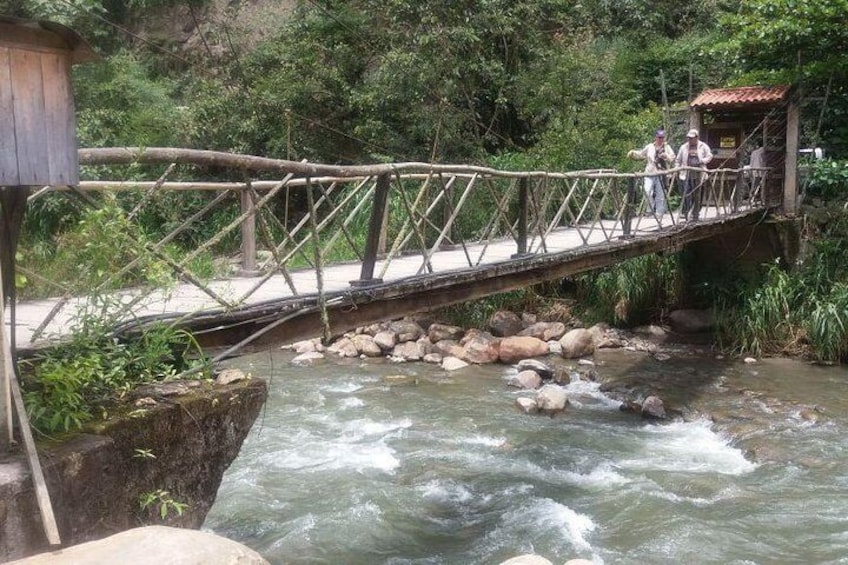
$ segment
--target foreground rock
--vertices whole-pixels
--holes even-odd
[[[126,565],[156,565],[164,563],[171,565],[269,565],[267,561],[252,549],[225,538],[206,532],[161,526],[149,526],[130,530],[102,539],[48,553],[44,553],[14,562],[13,565],[67,565],[120,563]]]
[[[542,387],[538,392],[535,400],[540,412],[551,415],[554,415],[565,410],[568,400],[565,388],[558,385],[549,384]]]
[[[146,389],[131,400],[152,399],[156,403],[144,402],[141,408],[127,407],[128,415],[97,424],[63,442],[39,447],[41,460],[62,541],[66,544],[82,543],[147,523],[199,528],[213,503],[224,472],[235,458],[267,396],[265,381],[253,377],[224,386],[201,383],[196,386],[184,386],[182,394],[164,397]],[[22,453],[0,459],[0,562],[23,557],[47,549],[27,464]],[[139,503],[140,496],[166,490],[170,499],[187,505],[180,516],[172,509],[163,522],[156,504],[142,510]],[[141,449],[156,457],[138,456]],[[122,558],[103,563],[125,563]]]
[[[562,356],[566,358],[576,358],[593,355],[595,347],[592,332],[586,329],[574,329],[566,333],[560,340],[560,344],[562,348]]]

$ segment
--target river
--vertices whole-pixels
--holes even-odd
[[[652,423],[625,412],[596,383],[576,379],[568,387],[572,405],[558,417],[520,415],[511,405],[520,392],[505,385],[514,368],[502,365],[474,366],[449,374],[432,365],[330,360],[311,368],[294,367],[288,352],[259,354],[235,360],[233,364],[270,381],[268,404],[226,475],[204,528],[251,546],[274,564],[495,564],[522,553],[536,553],[556,563],[579,557],[606,564],[719,563],[723,564],[848,563],[848,371],[777,359],[747,364],[681,348],[663,362],[639,351],[604,350],[597,353],[595,371],[607,387],[651,387],[683,415],[667,423]]]

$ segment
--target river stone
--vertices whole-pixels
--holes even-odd
[[[669,323],[674,330],[680,333],[698,333],[710,331],[715,326],[715,317],[712,310],[681,309],[673,311],[669,315]]]
[[[391,331],[379,331],[374,336],[374,341],[382,351],[387,352],[392,350],[398,341],[398,337],[396,333]]]
[[[499,351],[499,358],[501,362],[510,364],[526,358],[544,356],[550,352],[547,343],[534,337],[524,336],[510,336],[501,340]]]
[[[422,357],[428,354],[432,353],[437,352],[433,344],[426,335],[418,339],[417,342]]]
[[[539,389],[536,396],[536,401],[540,411],[551,414],[555,414],[564,410],[568,403],[567,395],[565,388],[558,385],[548,384]]]
[[[464,336],[465,330],[461,327],[442,324],[434,323],[429,326],[428,333],[429,340],[433,343],[448,339],[453,340],[459,340]]]
[[[316,351],[311,352],[307,352],[297,356],[291,360],[293,364],[299,366],[306,366],[314,364],[316,362],[325,358],[324,354]]]
[[[525,312],[521,313],[521,319],[523,327],[528,327],[538,322],[538,318],[536,314]]]
[[[459,357],[463,349],[456,340],[442,340],[434,344],[434,352],[439,353],[446,357],[451,356]]]
[[[524,397],[520,397],[515,400],[514,405],[519,412],[526,414],[534,414],[538,412],[538,406],[535,400],[531,398]]]
[[[359,356],[359,352],[351,339],[345,336],[339,339],[327,348],[327,350],[336,354],[339,356],[351,358]]]
[[[424,331],[418,323],[408,320],[394,321],[390,325],[390,330],[396,332],[399,342],[415,341],[424,335]]]
[[[666,413],[663,402],[659,397],[653,395],[646,398],[642,404],[641,409],[641,415],[646,418],[655,419],[662,419],[666,418]]]
[[[550,354],[555,355],[562,355],[562,346],[558,340],[552,340],[547,342]]]
[[[120,563],[124,565],[147,565],[157,563],[166,563],[170,565],[268,565],[268,561],[252,549],[233,541],[211,533],[196,530],[161,526],[148,526],[128,530],[105,538],[37,555],[13,562],[18,565],[68,565]]]
[[[467,362],[477,364],[484,364],[493,363],[498,360],[500,353],[500,343],[494,339],[490,339],[481,334],[472,338],[465,343],[457,356]]]
[[[215,385],[226,385],[240,381],[244,381],[247,377],[241,369],[223,369],[215,379]]]
[[[429,353],[424,356],[422,360],[427,363],[436,364],[441,364],[443,360],[443,355],[439,353]]]
[[[454,371],[469,366],[469,364],[459,358],[450,356],[446,357],[442,360],[442,368],[447,371]]]
[[[291,348],[295,353],[300,354],[317,351],[316,347],[316,343],[312,340],[303,340],[295,343],[291,345]]]
[[[368,357],[380,357],[382,354],[382,349],[375,341],[373,337],[368,334],[360,334],[354,336],[351,340],[360,355],[364,355]]]
[[[538,322],[527,327],[518,333],[518,335],[535,337],[544,341],[558,340],[566,333],[566,326],[561,322]]]
[[[512,312],[504,310],[500,310],[493,313],[488,321],[487,326],[492,335],[498,337],[502,337],[513,336],[519,333],[524,327],[521,318],[516,314]]]
[[[531,554],[526,554],[520,556],[514,557],[503,562],[499,565],[553,565],[552,562],[547,559],[537,555]]]
[[[466,331],[464,336],[459,340],[459,345],[463,346],[467,343],[473,339],[478,338],[483,338],[492,341],[497,341],[501,340],[490,333],[476,328],[471,328]]]
[[[424,355],[418,342],[416,341],[408,341],[397,344],[392,351],[392,356],[409,361],[416,361],[421,359]]]
[[[536,389],[541,385],[542,379],[539,374],[532,370],[524,370],[513,376],[509,380],[507,384],[511,387],[526,389]]]
[[[531,370],[536,372],[543,379],[549,379],[553,377],[554,371],[550,366],[543,362],[536,359],[522,359],[517,364],[517,370],[519,371]]]
[[[562,356],[566,358],[575,358],[594,354],[594,342],[592,333],[588,330],[583,328],[578,328],[568,332],[561,338],[560,343],[562,347]]]

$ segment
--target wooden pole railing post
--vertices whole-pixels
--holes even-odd
[[[528,202],[529,194],[527,177],[523,177],[519,179],[518,194],[518,206],[517,245],[517,252],[510,257],[517,258],[528,256]]]
[[[620,239],[631,239],[635,236],[632,233],[632,226],[633,212],[636,201],[636,183],[637,179],[634,177],[629,177],[628,179],[624,207],[624,211],[621,222],[623,234]],[[617,187],[616,179],[612,178],[610,182],[612,183],[612,192],[616,191]]]
[[[239,192],[241,209],[242,214],[247,214],[241,224],[242,246],[242,257],[241,268],[239,274],[241,276],[258,276],[257,264],[256,227],[256,209],[249,179]]]
[[[382,279],[374,277],[374,271],[379,250],[383,221],[387,207],[390,184],[390,173],[382,173],[377,178],[368,231],[361,270],[360,279],[350,281],[351,286],[358,287],[381,283]]]

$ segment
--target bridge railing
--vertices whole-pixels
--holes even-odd
[[[37,339],[53,318],[79,295],[114,288],[130,271],[149,272],[153,263],[162,266],[203,295],[204,305],[229,310],[284,294],[297,297],[327,290],[374,285],[386,280],[465,268],[616,241],[680,226],[680,171],[699,176],[704,219],[711,221],[776,203],[763,202],[761,196],[768,170],[669,170],[664,188],[670,210],[661,215],[650,212],[641,173],[628,174],[605,170],[560,173],[502,171],[483,167],[406,163],[350,167],[327,166],[205,151],[127,148],[80,150],[81,163],[89,166],[124,167],[134,164],[159,165],[166,168],[156,181],[83,180],[79,187],[48,187],[32,194],[31,199],[73,198],[97,207],[108,195],[125,211],[123,229],[109,236],[135,239],[139,249],[94,282],[54,281],[54,290],[63,296],[32,335]],[[202,273],[196,266],[203,259],[234,249],[242,251],[237,276],[250,277],[250,285],[234,287],[223,273]],[[245,180],[229,182],[167,180],[176,167],[226,167]],[[122,305],[135,315],[152,302],[151,295],[162,290],[152,283],[128,290]],[[345,281],[334,280],[326,268],[329,264],[349,264]],[[167,224],[151,233],[150,220],[154,210],[160,217],[166,208]],[[277,175],[279,180],[255,180],[255,175]],[[39,276],[23,262],[26,275]]]

